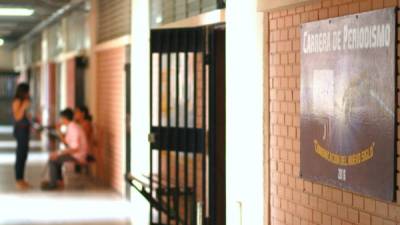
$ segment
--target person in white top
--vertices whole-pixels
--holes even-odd
[[[82,164],[86,163],[86,159],[88,152],[88,143],[86,135],[83,129],[80,125],[73,121],[74,113],[72,109],[67,108],[61,112],[60,116],[60,120],[61,124],[67,127],[66,134],[60,136],[61,141],[66,145],[66,149],[59,151],[55,151],[50,154],[49,168],[50,176],[50,181],[42,184],[42,189],[47,190],[51,190],[64,187],[63,186],[62,165],[66,162],[72,161],[77,163]]]

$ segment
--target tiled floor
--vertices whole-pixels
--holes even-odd
[[[47,154],[39,152],[30,152],[27,170],[27,178],[33,185],[33,189],[29,191],[23,192],[17,191],[14,186],[13,172],[14,154],[11,149],[6,150],[2,149],[0,152],[0,225],[12,225],[16,224],[21,225],[25,224],[34,225],[50,224],[73,225],[127,225],[131,224],[130,214],[131,205],[113,192],[104,188],[102,188],[85,178],[80,177],[79,182],[81,186],[74,184],[69,184],[65,191],[51,192],[43,192],[38,188],[47,159]]]

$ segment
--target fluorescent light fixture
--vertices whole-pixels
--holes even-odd
[[[34,11],[33,9],[23,8],[0,8],[0,16],[29,16],[33,15]]]
[[[0,38],[0,45],[1,47],[4,43],[4,40]]]

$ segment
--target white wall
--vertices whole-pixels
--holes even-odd
[[[244,1],[228,1],[226,10],[227,36],[227,140],[226,162],[227,166],[227,225],[262,225],[264,219],[263,142],[263,33],[262,14],[257,13],[257,0],[248,0]],[[138,0],[132,0],[132,11],[132,84],[132,170],[135,176],[148,172],[149,150],[149,145],[147,141],[147,136],[149,132],[149,84],[149,46],[148,1]],[[149,224],[149,209],[148,204],[141,195],[132,190],[132,211],[135,225]]]
[[[262,13],[257,13],[257,0],[247,0],[245,1],[228,1],[226,10],[227,46],[227,73],[226,77],[227,83],[227,147],[226,151],[227,163],[227,225],[262,225],[264,217],[263,168],[263,49],[263,32]]]
[[[13,70],[13,65],[14,67],[13,60],[13,52],[5,47],[4,46],[0,46],[0,70]]]
[[[131,117],[132,143],[131,162],[133,175],[138,176],[149,173],[149,145],[147,137],[149,133],[149,126],[150,116],[149,106],[150,98],[149,94],[150,80],[150,62],[149,58],[150,52],[150,39],[149,8],[149,1],[137,0],[132,0],[132,17],[131,68],[131,99],[132,113]],[[149,224],[149,203],[135,190],[131,190],[132,201],[133,205],[132,210],[134,225],[144,225]]]

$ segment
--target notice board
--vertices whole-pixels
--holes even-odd
[[[396,50],[396,16],[394,7],[386,9],[303,24],[301,28],[301,133],[300,137],[301,147],[300,152],[301,176],[305,179],[358,193],[380,199],[390,201],[394,200],[395,184],[395,108],[396,83],[395,76]]]

